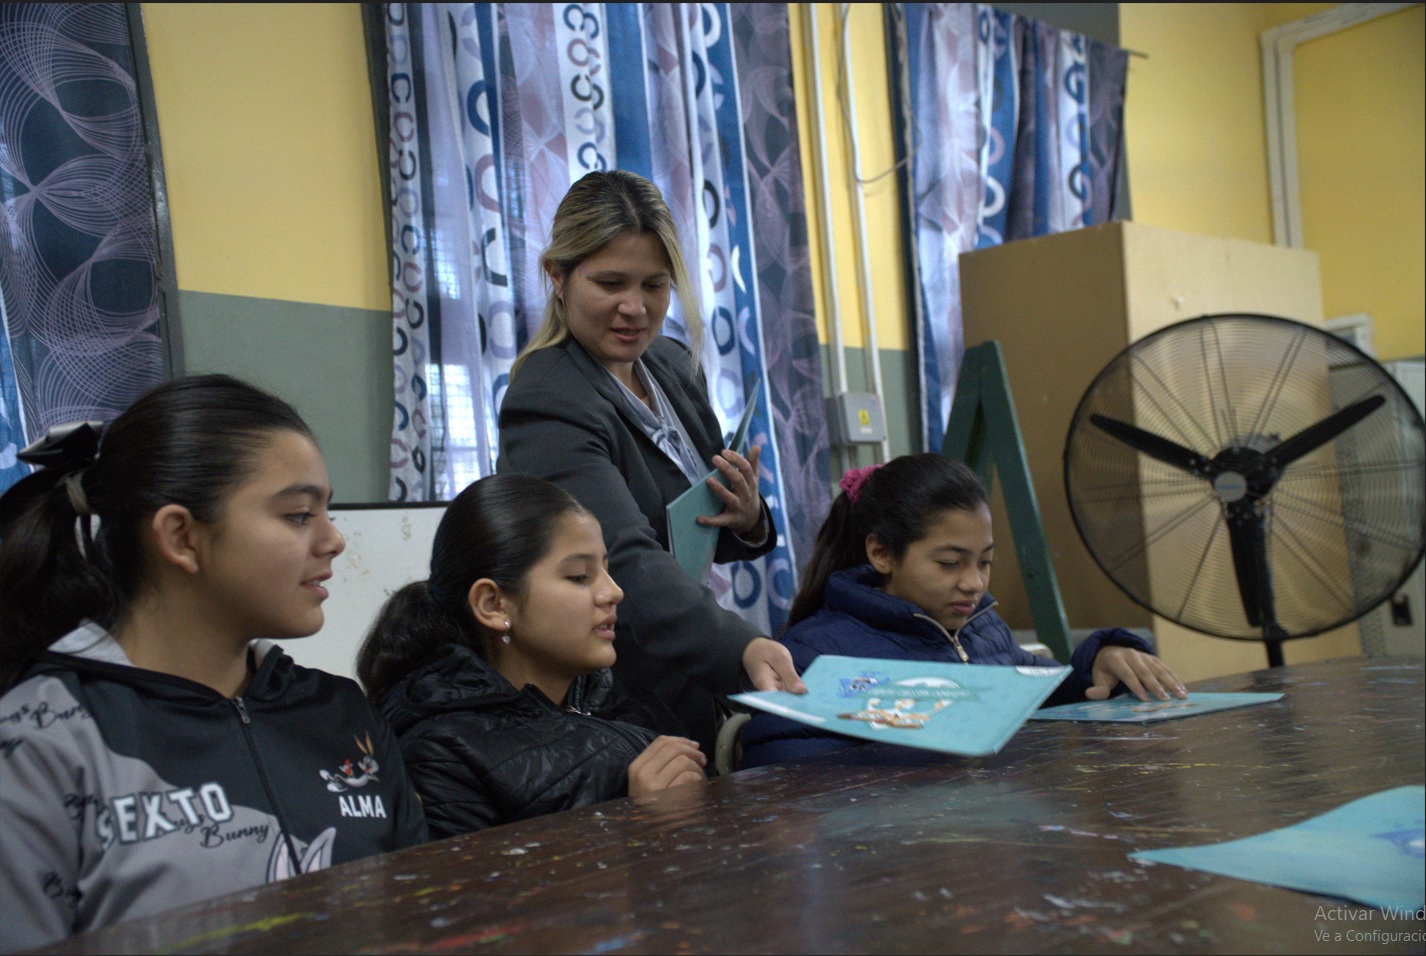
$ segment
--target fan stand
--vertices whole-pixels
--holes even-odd
[[[1045,536],[1001,350],[996,340],[965,349],[941,454],[964,462],[979,475],[989,495],[993,488],[997,465],[1001,474],[1008,517],[1037,636],[1062,664],[1069,662],[1072,651],[1069,628]]]
[[[1251,623],[1261,623],[1262,639],[1266,649],[1269,667],[1279,667],[1284,665],[1283,642],[1291,636],[1277,621],[1271,571],[1267,558],[1266,532],[1264,520],[1253,500],[1247,497],[1251,483],[1237,470],[1229,470],[1216,475],[1212,481],[1214,494],[1223,504],[1232,535],[1233,556],[1245,613]],[[1236,459],[1241,456],[1229,448],[1214,460]]]
[[[1279,667],[1284,666],[1283,643],[1289,636],[1285,630],[1275,623],[1263,625],[1263,640],[1266,647],[1269,667]]]

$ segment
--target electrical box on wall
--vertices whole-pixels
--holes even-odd
[[[879,443],[885,440],[886,435],[885,420],[880,400],[875,393],[848,392],[834,396],[828,400],[828,416],[834,444],[846,445]]]

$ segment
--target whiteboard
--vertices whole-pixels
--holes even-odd
[[[437,527],[446,509],[446,503],[431,504],[395,504],[388,506],[332,506],[331,513],[337,527],[346,539],[346,550],[333,561],[333,577],[327,583],[330,596],[324,604],[325,620],[323,628],[310,637],[278,641],[281,647],[300,665],[355,679],[355,657],[375,617],[387,598],[405,584],[428,577],[431,545]]]

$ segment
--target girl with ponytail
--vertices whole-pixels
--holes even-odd
[[[425,840],[425,824],[392,740],[354,682],[298,666],[269,639],[300,638],[320,629],[332,561],[345,547],[326,510],[331,493],[323,460],[307,425],[287,403],[236,379],[216,375],[174,380],[146,394],[106,427],[97,421],[56,429],[21,455],[39,469],[0,497],[0,847],[1,951],[28,949],[76,933]],[[339,795],[359,787],[371,815],[353,819]]]
[[[900,456],[885,465],[849,470],[820,531],[782,638],[801,673],[821,654],[952,663],[1033,666],[1059,666],[1019,647],[1005,622],[993,610],[995,603],[988,590],[994,547],[988,496],[978,477],[964,464],[934,453]],[[1070,662],[1073,670],[1044,706],[1105,697],[1125,688],[1142,699],[1187,696],[1182,684],[1139,637],[1122,628],[1098,630],[1077,647]],[[841,749],[859,742],[780,717],[759,712],[743,732],[743,768]]]
[[[692,739],[662,736],[607,716],[619,708],[610,667],[615,662],[614,633],[623,592],[610,576],[600,523],[570,495],[547,480],[516,474],[497,474],[475,481],[451,502],[433,540],[430,579],[405,586],[386,603],[358,655],[358,675],[396,733],[434,836],[446,836],[703,779],[704,756]]]

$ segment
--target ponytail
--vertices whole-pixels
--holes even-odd
[[[439,648],[451,643],[466,645],[484,657],[483,642],[472,627],[466,627],[459,614],[453,612],[436,599],[427,581],[419,581],[407,585],[395,592],[383,606],[358,652],[355,670],[371,702],[376,703],[402,678],[434,655]]]
[[[203,375],[169,381],[146,393],[106,428],[96,422],[60,426],[20,454],[41,469],[14,485],[0,500],[0,692],[16,682],[41,651],[87,619],[113,631],[145,583],[147,554],[145,529],[153,514],[169,503],[182,505],[200,522],[220,521],[229,492],[249,476],[260,452],[278,431],[294,431],[311,439],[310,429],[290,404],[227,375]],[[91,516],[98,517],[98,531],[91,529]]]
[[[963,463],[938,454],[926,453],[901,456],[884,465],[848,471],[839,484],[844,491],[835,499],[819,533],[787,621],[789,627],[812,615],[824,605],[827,580],[836,571],[867,564],[866,543],[869,536],[877,539],[897,560],[903,557],[910,545],[923,538],[938,516],[948,510],[972,510],[988,505],[988,493],[976,474]]]
[[[433,539],[429,580],[410,584],[395,593],[383,607],[358,653],[356,672],[374,705],[398,682],[449,644],[463,645],[488,662],[493,662],[496,636],[477,622],[467,600],[471,587],[477,580],[490,579],[512,598],[522,595],[527,571],[549,551],[560,521],[567,515],[588,513],[566,491],[543,479],[517,474],[498,474],[485,477],[468,486],[449,504]]]
[[[88,517],[77,508],[75,488],[82,488],[84,460],[72,460],[39,470],[12,487],[0,502],[0,641],[0,693],[12,686],[43,649],[86,619],[110,621],[122,600],[88,531]],[[43,440],[22,452],[26,461]]]
[[[829,514],[818,532],[811,558],[803,572],[801,585],[791,607],[787,621],[789,627],[810,616],[823,605],[827,580],[833,572],[865,562],[864,538],[858,541],[853,528],[851,500],[845,492],[834,498]]]

